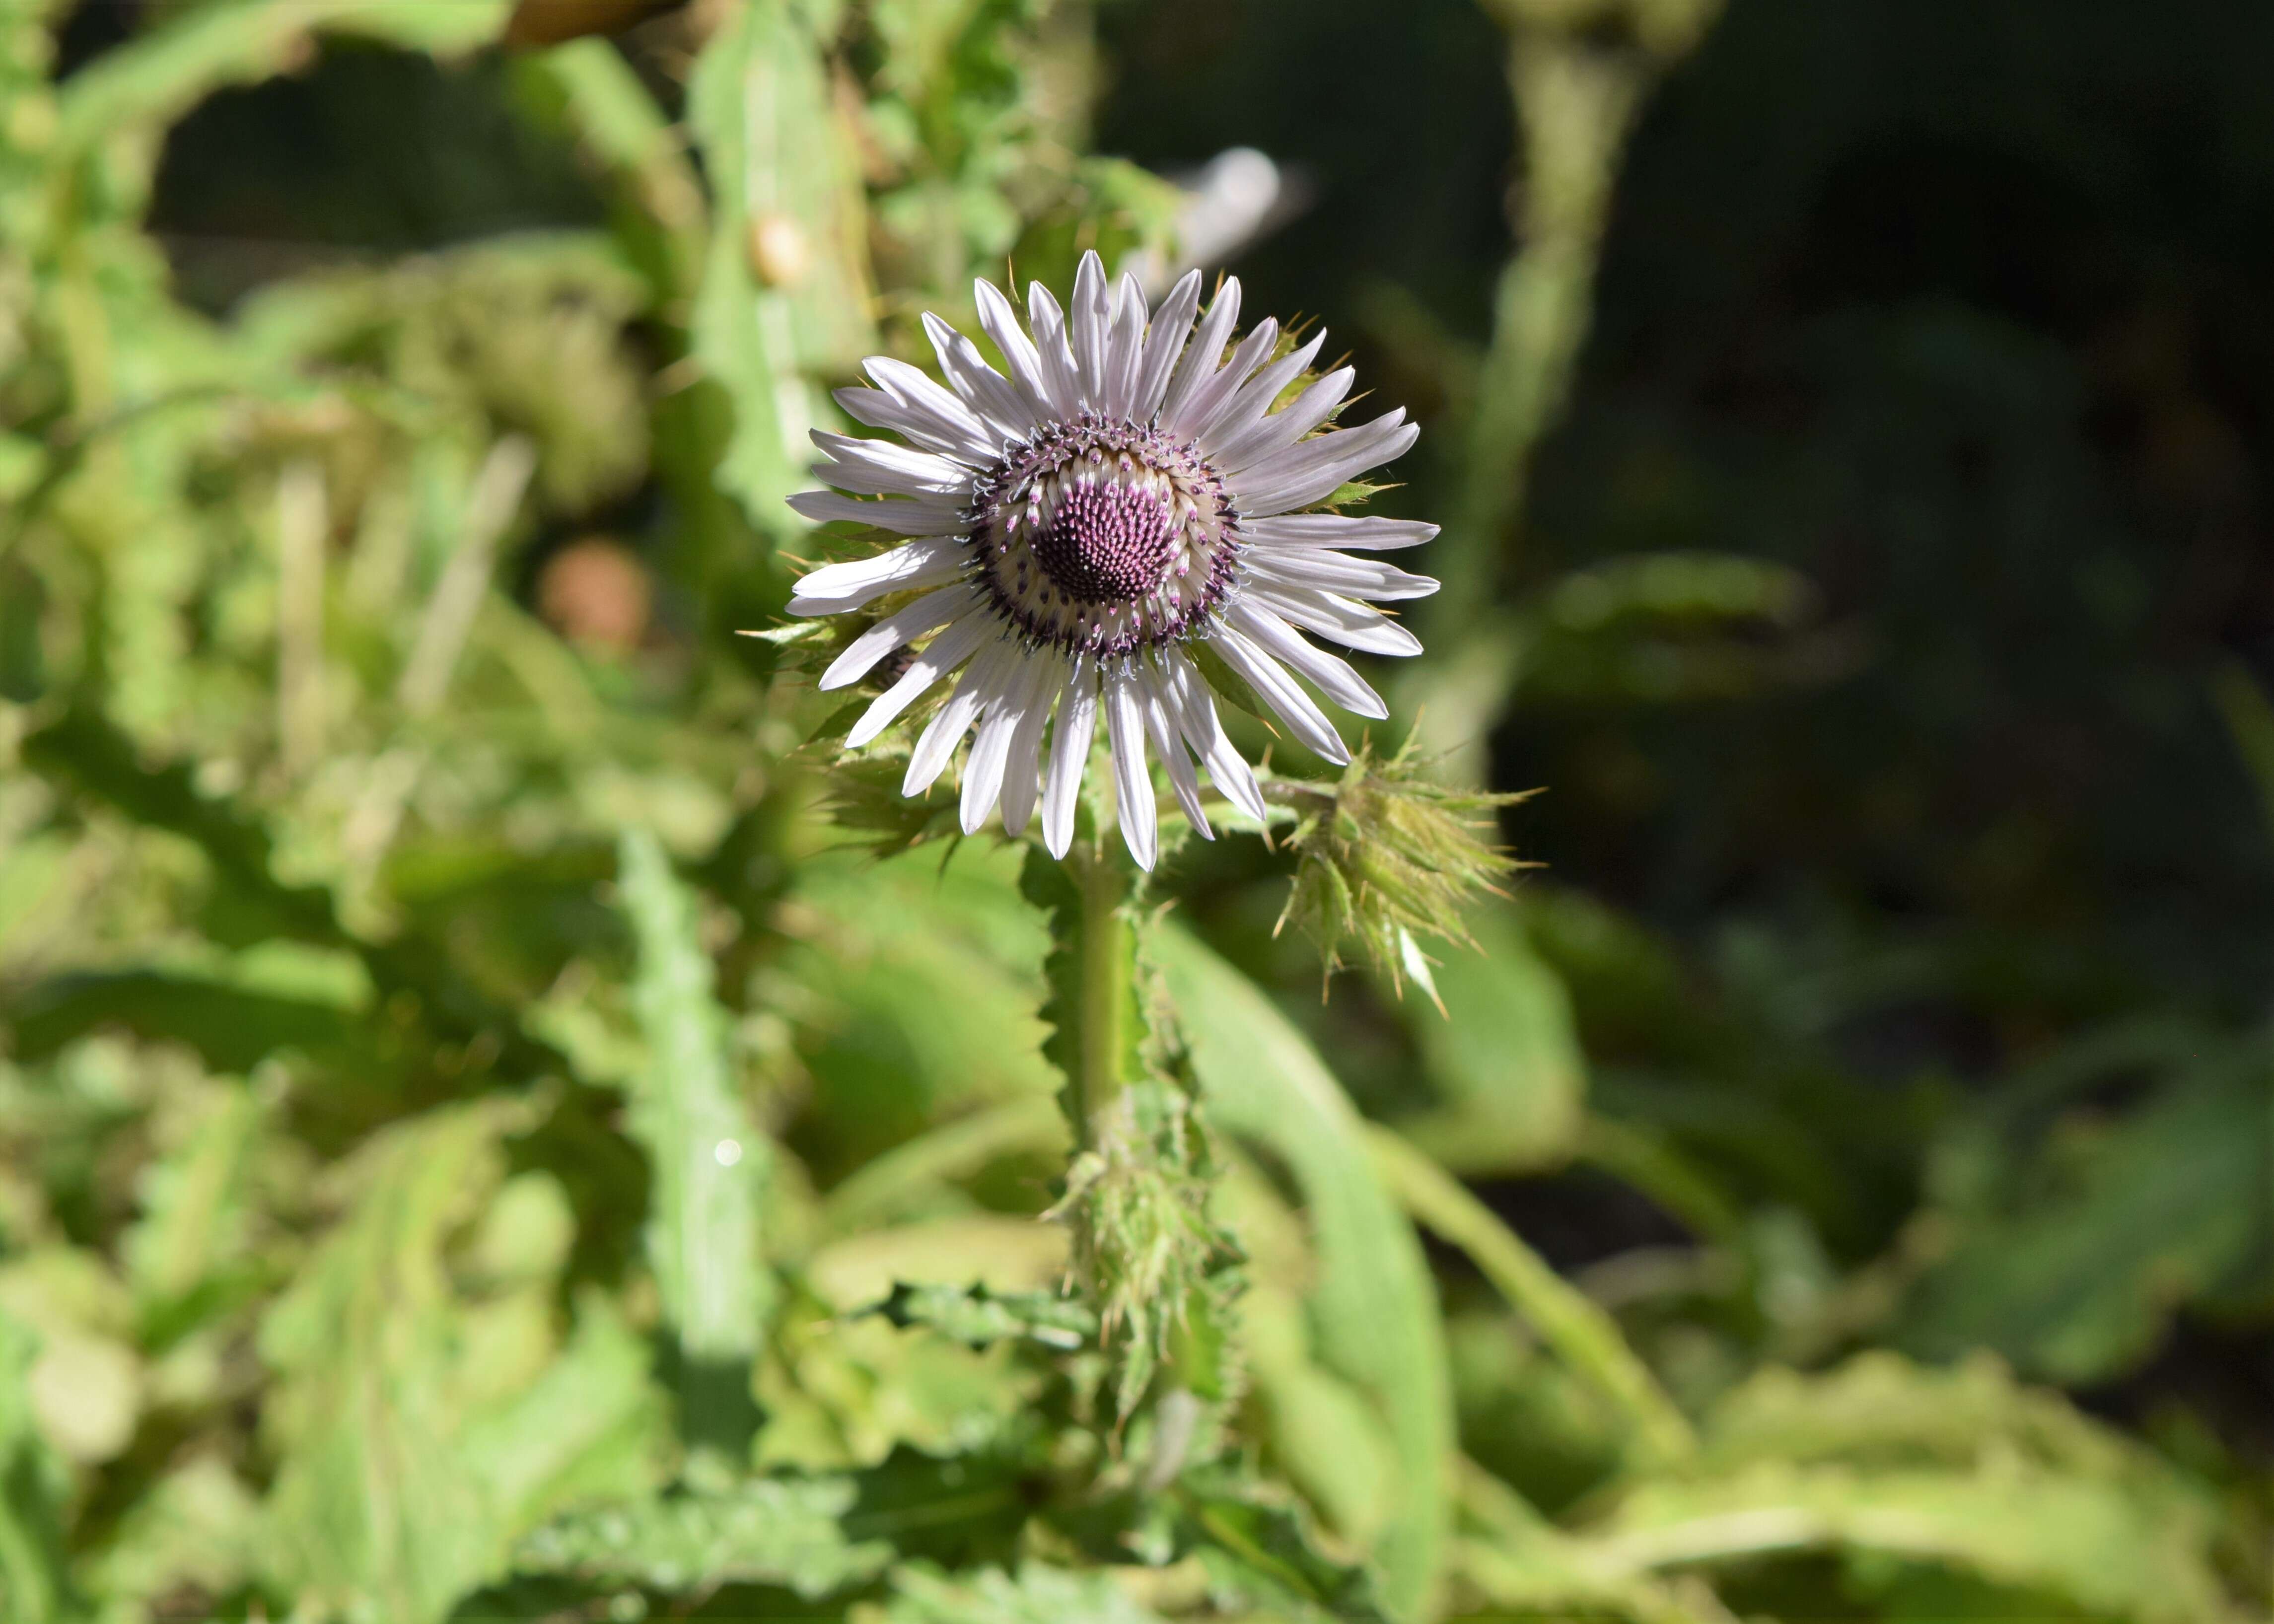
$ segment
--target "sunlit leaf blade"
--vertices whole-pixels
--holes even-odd
[[[1451,1407],[1435,1293],[1414,1233],[1374,1173],[1361,1120],[1312,1047],[1250,981],[1179,927],[1165,924],[1148,938],[1165,974],[1208,1112],[1216,1126],[1287,1167],[1302,1195],[1315,1238],[1321,1274],[1309,1298],[1321,1361],[1355,1384],[1383,1417],[1400,1471],[1397,1517],[1384,1528],[1375,1553],[1389,1610],[1401,1619],[1422,1613],[1437,1583],[1448,1517]]]
[[[2144,1522],[2125,1494],[2112,1485],[2063,1475],[1994,1465],[1977,1474],[1927,1470],[1868,1471],[1834,1466],[1806,1468],[1766,1463],[1735,1476],[1689,1485],[1669,1482],[1642,1488],[1623,1505],[1605,1536],[1588,1541],[1592,1560],[1610,1572],[1673,1571],[1828,1551],[1955,1568],[2027,1598],[2052,1596],[2091,1615],[2137,1620],[2138,1624],[2194,1624],[2233,1617],[2214,1570],[2195,1540]]]

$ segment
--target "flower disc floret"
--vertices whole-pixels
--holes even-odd
[[[1110,423],[1088,414],[1018,445],[977,481],[973,569],[997,612],[1030,642],[1101,659],[1117,658],[1187,637],[1207,622],[1232,585],[1239,545],[1238,518],[1223,483],[1192,445],[1126,421]]]

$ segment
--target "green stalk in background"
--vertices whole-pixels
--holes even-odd
[[[1441,656],[1412,674],[1402,707],[1453,782],[1483,782],[1482,747],[1519,673],[1523,650],[1499,603],[1535,449],[1561,415],[1590,325],[1600,244],[1625,144],[1650,87],[1695,46],[1719,11],[1721,0],[1484,0],[1510,36],[1507,72],[1524,148],[1524,178],[1513,201],[1518,249],[1500,273],[1492,339],[1480,372],[1449,521],[1432,551],[1431,567],[1446,586],[1431,602],[1427,622]]]

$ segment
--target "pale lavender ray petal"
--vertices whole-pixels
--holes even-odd
[[[1284,586],[1251,576],[1246,584],[1246,595],[1267,605],[1296,626],[1364,651],[1398,657],[1419,654],[1423,647],[1418,638],[1374,607],[1314,589]]]
[[[1053,414],[1052,395],[1043,374],[1040,356],[1008,297],[990,282],[982,279],[975,282],[975,297],[981,324],[1005,359],[1013,382],[1037,423]]]
[[[1006,638],[989,645],[970,661],[951,697],[929,723],[915,746],[900,791],[908,798],[926,793],[939,776],[982,711],[999,695],[1016,671],[1017,645]]]
[[[958,584],[934,591],[884,617],[860,635],[825,669],[817,686],[825,692],[844,687],[860,680],[890,652],[915,638],[981,608],[985,600],[969,585]]]
[[[1031,282],[1027,291],[1029,320],[1052,412],[1059,418],[1070,418],[1079,413],[1083,404],[1080,376],[1068,344],[1065,317],[1051,293],[1040,282]]]
[[[1204,454],[1221,472],[1225,466],[1217,455],[1223,446],[1259,423],[1281,392],[1308,367],[1325,341],[1323,330],[1306,344],[1261,368],[1228,398],[1206,422],[1194,423],[1189,432]]]
[[[964,501],[946,496],[906,499],[862,500],[827,491],[796,493],[785,500],[800,515],[817,523],[844,521],[914,537],[936,537],[960,532],[968,529]]]
[[[1173,419],[1196,388],[1213,374],[1236,323],[1240,305],[1240,285],[1237,278],[1227,278],[1220,288],[1190,345],[1184,350],[1156,416],[1164,425]]]
[[[1278,328],[1276,319],[1265,318],[1236,349],[1225,365],[1197,386],[1175,411],[1163,414],[1163,426],[1175,434],[1190,435],[1193,425],[1210,421],[1225,399],[1265,360],[1277,342]]]
[[[1439,534],[1438,525],[1374,515],[1350,515],[1307,512],[1252,519],[1242,515],[1241,540],[1254,547],[1291,550],[1332,548],[1367,551],[1397,550],[1422,545]]]
[[[1191,825],[1206,839],[1216,838],[1202,807],[1198,777],[1171,713],[1161,673],[1140,665],[1133,673],[1141,696],[1146,731],[1153,749],[1166,768],[1178,799]]]
[[[916,446],[975,467],[984,467],[996,461],[1000,447],[994,436],[971,433],[957,424],[946,422],[885,390],[850,386],[834,390],[832,397],[848,416],[865,425],[896,432]]]
[[[872,741],[906,709],[941,677],[975,652],[998,629],[993,617],[983,609],[970,613],[948,626],[915,656],[907,672],[870,707],[847,735],[847,748],[858,748]]]
[[[1403,423],[1402,409],[1359,428],[1321,435],[1226,480],[1242,515],[1271,516],[1326,499],[1344,482],[1368,469],[1394,461],[1413,444],[1419,434],[1418,426]]]
[[[1086,657],[1077,656],[1067,675],[1051,741],[1051,756],[1043,802],[1043,823],[1045,844],[1053,857],[1063,858],[1072,843],[1082,778],[1088,763],[1098,709],[1097,680],[1095,668]]]
[[[856,608],[887,592],[936,586],[955,580],[965,568],[968,545],[961,538],[938,537],[918,539],[875,556],[824,566],[799,579],[787,611],[793,615],[809,616],[841,613]]]
[[[1177,361],[1191,333],[1200,298],[1201,275],[1196,269],[1179,280],[1152,317],[1146,341],[1131,415],[1142,423],[1158,412]]]
[[[1085,252],[1079,264],[1069,310],[1072,353],[1077,365],[1081,403],[1086,408],[1101,409],[1106,371],[1107,330],[1110,320],[1108,287],[1101,259],[1094,249]]]
[[[1117,788],[1117,815],[1127,848],[1141,868],[1150,871],[1157,856],[1157,819],[1152,783],[1146,763],[1142,705],[1133,672],[1126,668],[1105,673],[1103,699]]]
[[[1057,650],[1044,648],[1027,656],[1033,668],[1032,688],[1023,703],[1020,720],[1013,732],[1005,759],[1000,802],[1005,829],[1013,836],[1022,832],[1033,811],[1040,791],[1040,753],[1045,723],[1062,688],[1066,661]]]
[[[1268,810],[1251,765],[1238,752],[1223,728],[1212,695],[1193,664],[1182,650],[1172,646],[1164,652],[1163,663],[1167,673],[1170,695],[1177,708],[1179,728],[1208,770],[1219,792],[1242,811],[1260,823],[1268,820]]]
[[[943,424],[950,424],[978,443],[999,445],[1001,439],[959,394],[930,378],[917,367],[890,357],[870,357],[864,363],[864,369],[877,387],[911,408],[930,413]]]
[[[922,319],[944,373],[957,391],[990,425],[1009,440],[1021,439],[1033,430],[1037,418],[1013,385],[988,365],[970,339],[932,312],[925,312]]]
[[[1337,764],[1348,763],[1347,746],[1317,705],[1280,665],[1251,640],[1234,628],[1219,624],[1210,643],[1224,659],[1284,721],[1299,741],[1323,758]]]
[[[1133,275],[1126,274],[1120,282],[1106,337],[1103,381],[1099,395],[1101,408],[1111,418],[1127,418],[1133,416],[1146,319],[1146,304],[1141,286]]]
[[[1385,719],[1389,710],[1378,693],[1345,661],[1313,646],[1259,600],[1243,598],[1227,612],[1224,620],[1345,709],[1369,718]]]
[[[1313,382],[1284,409],[1261,419],[1238,436],[1225,438],[1219,450],[1209,457],[1211,464],[1221,473],[1235,473],[1287,449],[1325,422],[1341,403],[1355,379],[1355,369],[1344,367],[1328,373]]]
[[[1437,579],[1404,571],[1376,560],[1357,558],[1321,549],[1276,552],[1259,549],[1246,556],[1243,568],[1253,575],[1284,586],[1313,588],[1355,598],[1394,601],[1423,598],[1435,593],[1442,584]]]
[[[858,438],[816,429],[809,436],[827,459],[814,468],[815,476],[840,489],[859,493],[953,497],[967,500],[975,488],[971,470],[950,459],[893,441]]]
[[[960,808],[960,826],[966,834],[975,833],[991,814],[1000,795],[1012,741],[1026,714],[1028,703],[1038,698],[1038,662],[1022,653],[984,712],[963,774]]]

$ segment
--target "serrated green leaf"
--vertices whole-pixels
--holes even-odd
[[[996,1293],[982,1283],[968,1287],[903,1282],[875,1311],[898,1325],[924,1325],[956,1340],[979,1348],[1017,1338],[1029,1340],[1062,1351],[1079,1349],[1096,1335],[1096,1314],[1085,1304],[1060,1295],[1043,1292]]]
[[[590,1508],[557,1519],[523,1539],[512,1563],[519,1574],[563,1574],[599,1585],[640,1584],[666,1593],[705,1590],[731,1582],[782,1586],[811,1601],[872,1578],[893,1559],[892,1548],[882,1540],[850,1541],[840,1523],[858,1496],[855,1484],[843,1478],[753,1480],[726,1488],[688,1492]]]
[[[223,1596],[252,1580],[259,1567],[260,1507],[254,1492],[222,1461],[205,1454],[169,1472],[138,1500],[114,1534],[84,1565],[88,1584],[113,1607],[138,1604],[152,1617],[162,1617],[169,1600],[191,1587],[207,1596]]]
[[[256,1194],[250,1185],[267,1109],[253,1090],[239,1081],[219,1083],[206,1097],[184,1101],[195,1114],[179,1145],[146,1168],[138,1184],[141,1214],[122,1242],[125,1272],[146,1320],[172,1308],[241,1255],[251,1237],[247,1230]]]
[[[1387,1609],[1399,1619],[1421,1615],[1436,1588],[1449,1513],[1446,1495],[1452,1439],[1451,1400],[1435,1292],[1416,1237],[1381,1182],[1371,1159],[1363,1123],[1311,1045],[1251,982],[1183,929],[1170,923],[1153,933],[1150,948],[1160,960],[1209,1116],[1218,1128],[1264,1152],[1291,1172],[1314,1229],[1321,1275],[1309,1297],[1320,1361],[1354,1384],[1382,1416],[1399,1466],[1396,1515],[1383,1530],[1375,1550]]]

